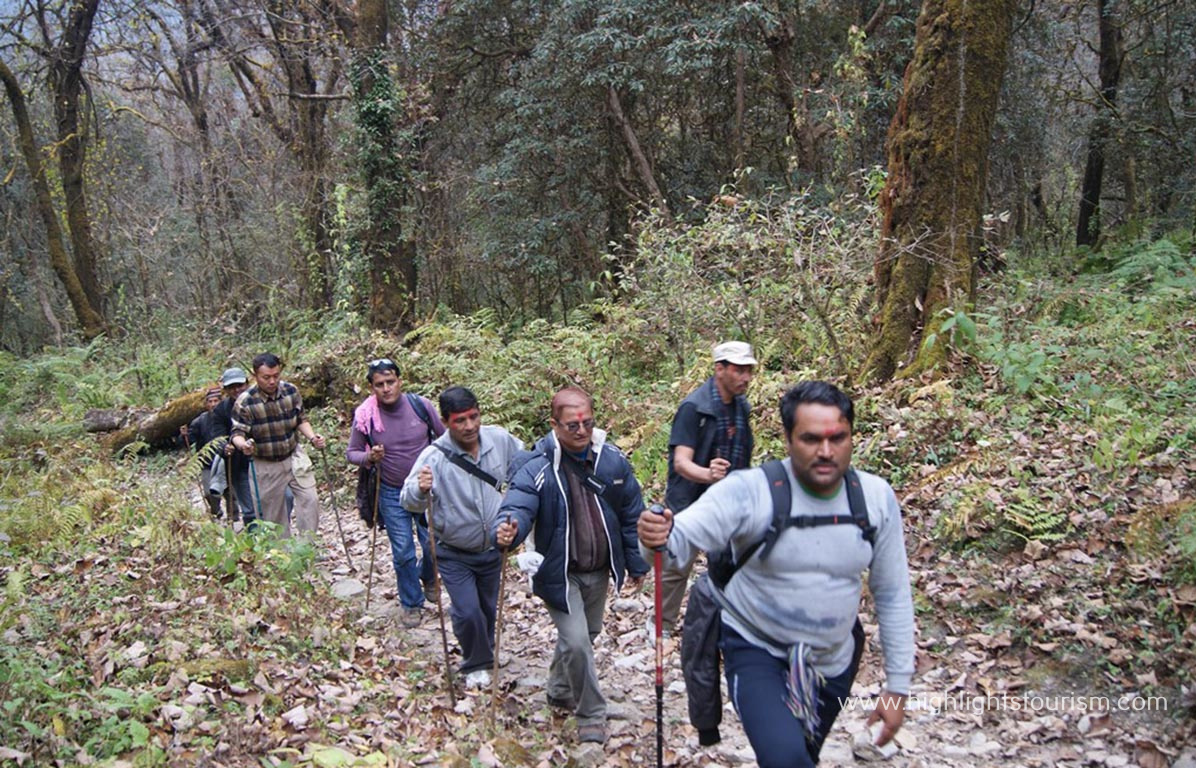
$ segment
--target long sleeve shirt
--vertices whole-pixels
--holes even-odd
[[[432,492],[436,498],[435,508],[429,519],[435,530],[438,543],[469,552],[484,551],[494,546],[493,531],[497,524],[499,508],[503,499],[501,492],[480,478],[453,464],[437,446],[441,446],[488,473],[502,485],[508,478],[508,470],[515,455],[523,449],[523,443],[500,426],[482,425],[479,437],[479,450],[477,459],[462,450],[447,432],[421,452],[402,487],[400,502],[403,507],[414,512],[425,512],[428,506],[428,497],[419,490],[419,474],[422,467],[429,466],[433,476]]]
[[[723,591],[741,620],[724,610],[723,620],[752,643],[774,654],[780,654],[761,634],[788,645],[804,642],[811,648],[810,662],[827,677],[841,674],[849,664],[852,650],[851,631],[858,612],[865,570],[879,623],[888,691],[907,694],[914,667],[914,630],[912,598],[899,504],[889,484],[875,475],[858,471],[870,519],[878,532],[871,548],[857,526],[844,524],[805,528],[787,527],[765,561],[754,555],[736,573]],[[667,544],[667,558],[671,567],[691,561],[697,551],[720,551],[730,542],[737,553],[763,539],[773,517],[771,494],[762,468],[737,471],[715,485],[674,520]],[[839,515],[850,521],[851,516],[845,488],[830,500],[809,495],[795,479],[789,462],[784,462],[792,490],[791,515]]]
[[[378,411],[384,427],[382,431],[374,431],[368,436],[355,425],[352,429],[345,457],[350,463],[360,466],[364,464],[372,444],[382,444],[385,449],[381,466],[382,472],[382,482],[391,487],[401,488],[421,451],[429,445],[428,427],[410,405],[408,398],[404,393],[394,405],[389,407],[379,404]],[[443,425],[432,404],[425,398],[421,398],[429,417],[433,434],[439,436],[445,432]]]

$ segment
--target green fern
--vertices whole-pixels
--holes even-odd
[[[1058,509],[1052,509],[1034,504],[1028,501],[1018,501],[1010,504],[1003,510],[1003,519],[1006,524],[1003,530],[1026,541],[1057,542],[1066,538],[1071,527],[1066,513]]]

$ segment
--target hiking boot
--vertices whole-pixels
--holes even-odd
[[[423,617],[423,609],[419,607],[415,608],[407,608],[405,607],[401,609],[400,620],[403,627],[410,629],[419,627],[422,623]]]
[[[585,743],[604,743],[607,738],[607,731],[605,725],[600,723],[593,724],[578,725],[578,737],[580,742]]]
[[[492,680],[489,672],[485,669],[480,669],[465,674],[465,685],[467,689],[474,688],[484,688],[490,686]]]
[[[547,694],[546,699],[550,708],[567,712],[573,712],[576,708],[575,703],[569,699],[556,697],[551,694]]]

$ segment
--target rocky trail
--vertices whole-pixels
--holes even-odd
[[[1016,623],[968,622],[946,611],[931,610],[920,599],[918,669],[904,727],[891,754],[882,756],[867,747],[865,699],[879,692],[880,666],[876,628],[865,624],[871,642],[853,692],[858,699],[841,714],[824,749],[822,766],[868,764],[909,767],[1022,766],[1196,767],[1196,750],[1186,745],[1193,725],[1177,697],[1150,696],[1106,675],[1103,690],[1087,689],[1051,662],[1049,643],[1037,648],[1015,636]],[[492,723],[490,689],[465,691],[458,678],[459,701],[454,712],[445,693],[440,629],[433,606],[419,627],[405,630],[397,620],[395,583],[384,535],[378,541],[370,612],[360,614],[356,668],[368,656],[376,685],[390,686],[393,707],[359,712],[367,727],[345,737],[384,751],[402,742],[416,764],[443,765],[629,766],[655,763],[655,699],[650,577],[641,592],[610,596],[605,627],[595,647],[600,679],[611,709],[610,738],[604,747],[578,744],[573,721],[557,716],[545,703],[544,682],[556,635],[540,601],[531,594],[527,577],[509,566],[503,618],[499,708]],[[703,749],[687,719],[684,684],[679,664],[679,638],[669,638],[665,646],[665,764],[675,766],[756,766],[753,755],[730,703],[725,703],[721,744]],[[344,523],[356,571],[348,567],[333,517],[325,515],[322,532],[329,557],[320,565],[321,575],[355,612],[363,610],[369,538],[357,520]],[[954,563],[933,553],[914,551],[911,560],[917,594],[954,603],[964,615],[968,597],[1009,587],[959,575]],[[1028,563],[1008,575],[1016,581],[1046,576],[1053,569],[1083,573],[1086,559],[1066,550]],[[1028,632],[1046,620],[1044,610],[1008,601]],[[409,668],[404,680],[378,679],[388,660],[401,660]],[[1115,641],[1103,650],[1116,655]]]

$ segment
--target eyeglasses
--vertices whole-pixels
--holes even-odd
[[[586,432],[592,431],[595,425],[595,420],[591,418],[581,421],[564,423],[558,422],[566,431],[572,434],[577,434],[583,427]]]
[[[379,358],[369,362],[367,371],[369,376],[382,370],[393,369],[397,374],[399,369],[396,363],[392,360],[388,358]]]

